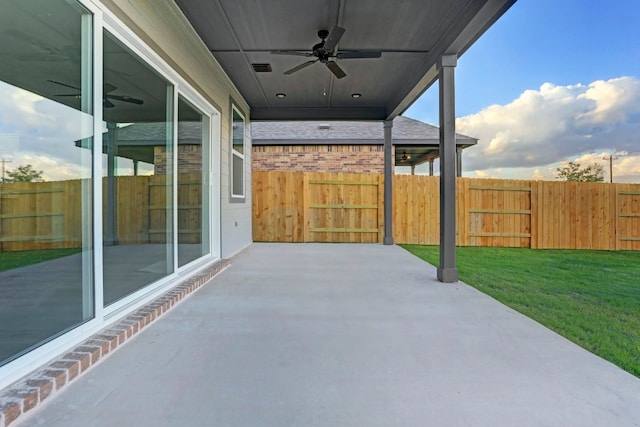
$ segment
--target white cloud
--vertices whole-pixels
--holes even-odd
[[[90,176],[91,172],[89,165],[82,167],[74,163],[67,162],[63,162],[58,159],[54,159],[50,157],[42,155],[21,155],[13,158],[12,163],[18,165],[24,165],[28,164],[32,165],[35,170],[43,172],[43,179],[46,181],[57,181],[87,178]]]
[[[627,77],[615,79],[607,81],[599,81],[593,82],[585,93],[579,96],[595,103],[595,109],[587,113],[584,118],[589,122],[607,124],[621,123],[625,121],[628,115],[640,112],[640,80],[634,79]]]
[[[0,81],[0,156],[11,161],[7,169],[11,169],[21,165],[31,164],[36,170],[42,170],[45,180],[60,180],[87,177],[90,164],[90,151],[76,146],[76,142],[91,135],[93,131],[93,118],[89,115],[25,90]]]
[[[604,164],[603,155],[616,151],[626,151],[628,155],[619,159],[614,164],[614,181],[616,175],[627,180],[640,181],[639,159],[640,155],[640,80],[632,77],[622,77],[605,81],[598,81],[585,85],[558,86],[547,82],[537,90],[527,90],[508,105],[491,105],[480,112],[457,119],[457,132],[479,138],[478,146],[465,150],[463,166],[469,176],[495,176],[499,168],[503,168],[498,176],[553,179],[561,162],[580,158],[587,153],[593,154],[593,160]],[[608,161],[606,169],[608,175]]]

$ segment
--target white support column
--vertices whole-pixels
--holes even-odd
[[[462,174],[462,148],[456,148],[456,176],[461,178]]]
[[[434,176],[434,160],[429,160],[429,176]]]
[[[458,272],[456,266],[456,150],[455,123],[455,88],[454,73],[457,62],[457,55],[445,55],[438,61],[439,75],[439,105],[440,139],[439,145],[440,157],[440,250],[439,265],[437,269],[437,278],[442,282],[450,283],[458,281]]]
[[[392,214],[393,210],[392,199],[392,187],[394,163],[392,145],[392,132],[393,120],[385,120],[384,123],[384,236],[383,241],[384,245],[394,245],[392,226]]]

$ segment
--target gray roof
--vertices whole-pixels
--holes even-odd
[[[126,126],[118,129],[118,140],[120,144],[151,145],[162,145],[166,137],[167,128],[165,123],[151,122],[142,122]],[[201,144],[202,134],[202,122],[178,122],[178,140],[179,144]]]
[[[252,145],[289,145],[293,144],[312,145],[329,144],[333,145],[348,144],[383,144],[384,135],[383,122],[379,121],[269,121],[256,121],[251,123]],[[413,119],[398,115],[393,121],[392,138],[395,145],[435,145],[439,143],[439,128],[435,126]],[[457,144],[466,146],[476,144],[478,140],[461,134],[457,134]]]

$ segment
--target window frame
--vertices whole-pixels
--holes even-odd
[[[246,203],[246,171],[247,123],[246,116],[232,100],[231,104],[229,138],[229,185],[230,203]],[[234,127],[234,113],[236,113],[241,117],[243,125],[243,133],[242,137],[243,143],[243,154],[234,149]],[[234,175],[236,171],[234,169],[234,157],[238,157],[242,162],[242,174],[241,178],[242,186],[242,193],[234,193]]]

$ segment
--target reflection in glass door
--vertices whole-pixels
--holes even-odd
[[[173,256],[173,86],[110,34],[104,32],[104,68],[103,113],[106,130],[102,142],[104,176],[103,180],[104,304],[108,305],[172,273],[174,269]]]
[[[0,8],[0,157],[2,164],[0,192],[0,366],[92,318],[94,314],[92,247],[93,214],[92,209],[92,165],[94,114],[92,91],[93,85],[93,16],[73,0],[41,0],[23,1],[2,1]]]
[[[178,202],[178,265],[182,266],[205,255],[210,252],[209,235],[209,199],[208,194],[209,158],[209,131],[208,118],[180,96],[178,103],[178,186],[177,190]]]

